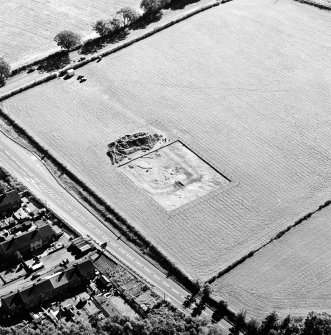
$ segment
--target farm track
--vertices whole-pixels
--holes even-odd
[[[261,251],[267,246],[273,242],[281,238],[287,233],[294,228],[308,220],[315,214],[321,211],[331,205],[331,200],[328,200],[323,204],[318,207],[319,208],[314,211],[310,212],[289,226],[285,229],[279,232],[276,236],[272,238],[266,243],[260,247],[256,249],[251,251],[246,255],[220,272],[220,273],[206,281],[210,284],[214,283],[218,278],[220,278],[234,269],[238,266],[245,262],[248,259],[254,256],[256,253]]]

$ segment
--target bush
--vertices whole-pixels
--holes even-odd
[[[168,0],[142,0],[140,6],[144,11],[144,13],[148,15],[153,14],[155,14],[161,11],[162,8],[166,5],[167,1]]]
[[[104,37],[112,34],[117,32],[122,29],[124,25],[121,19],[118,15],[115,15],[114,17],[108,20],[98,20],[93,26],[93,30],[94,30],[102,37]]]
[[[124,29],[124,23],[123,23],[121,18],[117,15],[116,15],[109,20],[109,21],[113,28],[113,32],[116,33],[122,29],[123,27]]]
[[[59,46],[62,48],[67,50],[68,51],[77,46],[80,44],[81,44],[81,36],[71,31],[68,31],[66,30],[61,32],[55,36],[54,40],[57,44]]]
[[[109,22],[110,21],[102,20],[98,20],[93,26],[92,28],[102,37],[107,35],[111,33],[112,31],[112,27]]]
[[[116,14],[121,20],[124,27],[127,27],[133,23],[136,22],[139,17],[139,16],[138,12],[133,9],[129,7],[125,7],[117,12]]]
[[[0,57],[0,87],[4,85],[6,81],[6,79],[10,76],[11,70],[9,63],[8,63],[3,59],[5,58]]]

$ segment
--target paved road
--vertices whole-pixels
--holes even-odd
[[[107,251],[111,253],[149,282],[154,286],[156,292],[181,309],[184,298],[189,293],[146,260],[123,242],[106,227],[83,206],[60,186],[51,175],[40,160],[30,152],[26,150],[8,138],[0,132],[0,165],[6,168],[9,172],[26,185],[35,196],[44,202],[46,206],[52,210],[61,218],[77,230],[84,235],[88,235],[99,243],[108,241]],[[211,310],[207,309],[202,313],[202,317],[210,318],[212,314]],[[222,320],[220,324],[226,331],[230,326],[226,321]]]

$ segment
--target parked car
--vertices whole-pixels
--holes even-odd
[[[41,262],[37,264],[31,266],[30,269],[32,272],[37,271],[43,268],[44,268],[44,264]]]
[[[41,276],[41,273],[37,272],[37,273],[32,274],[31,279],[33,280]]]

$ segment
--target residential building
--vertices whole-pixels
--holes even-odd
[[[1,298],[1,307],[4,312],[11,314],[16,314],[23,310],[28,310],[43,303],[44,302],[55,298],[59,299],[59,297],[76,287],[88,284],[95,274],[95,269],[91,260],[87,259],[75,264],[69,268],[55,274],[15,292],[9,293]]]
[[[14,255],[16,251],[19,251],[22,255],[33,252],[36,250],[48,245],[55,240],[56,234],[50,225],[45,222],[41,221],[37,223],[39,225],[34,225],[31,229],[25,232],[18,233],[7,237],[6,240],[0,243],[0,258],[3,264],[10,259]]]

